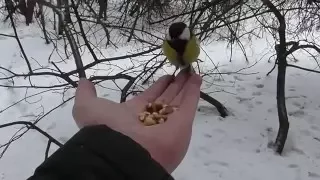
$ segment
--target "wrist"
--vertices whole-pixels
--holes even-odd
[[[128,130],[126,134],[113,130],[105,125],[97,125],[93,126],[87,126],[82,129],[83,136],[87,136],[87,140],[80,142],[88,145],[90,151],[98,154],[111,163],[116,165],[116,167],[121,167],[121,171],[122,171],[135,179],[162,179],[170,179],[170,175],[158,161],[154,159],[144,146],[138,141],[133,137],[133,131],[128,132]],[[93,139],[99,143],[99,147],[95,147],[91,145]]]
[[[131,129],[131,131],[125,133],[126,137],[127,136],[136,143],[138,144],[150,154],[151,158],[162,166],[166,171],[166,172],[171,173],[174,171],[177,166],[177,165],[171,163],[175,162],[170,155],[174,153],[169,151],[174,151],[174,149],[170,148],[166,148],[166,146],[164,142],[160,139],[153,138],[144,134],[142,129]]]

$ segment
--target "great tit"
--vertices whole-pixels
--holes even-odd
[[[167,31],[165,38],[162,45],[162,49],[165,56],[166,56],[170,63],[176,66],[176,70],[178,70],[178,68],[183,69],[187,69],[192,70],[191,64],[196,61],[200,53],[200,47],[199,42],[195,35],[190,30],[190,29],[185,23],[181,22],[178,22],[171,24]]]

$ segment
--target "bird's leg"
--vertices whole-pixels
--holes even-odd
[[[179,66],[175,66],[175,70],[173,74],[174,77],[179,68]]]
[[[180,72],[187,73],[190,75],[195,72],[194,68],[190,65],[192,64],[188,65],[188,66],[184,68],[178,67],[180,66],[175,66],[176,68],[173,74],[172,75],[173,79],[172,77],[172,81],[176,80],[175,79],[175,73],[179,70],[177,69],[181,69]]]
[[[194,71],[195,73],[195,71],[191,64],[189,65],[184,69],[182,70],[186,71],[186,73],[192,74]]]

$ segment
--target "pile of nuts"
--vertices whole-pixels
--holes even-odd
[[[150,126],[163,123],[168,119],[168,115],[174,112],[178,108],[164,104],[156,103],[148,103],[145,108],[144,112],[140,113],[139,116],[139,120],[146,126]]]

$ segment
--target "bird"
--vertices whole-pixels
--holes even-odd
[[[200,53],[200,45],[199,41],[195,35],[190,29],[184,22],[175,22],[170,25],[165,35],[165,39],[163,40],[162,49],[164,54],[167,58],[170,63],[176,67],[175,73],[179,68],[182,70],[186,69],[186,71],[193,71],[192,65],[191,64],[197,60]]]

